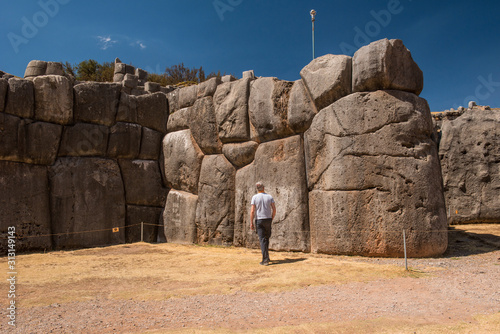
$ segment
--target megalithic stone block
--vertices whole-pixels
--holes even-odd
[[[208,155],[204,157],[201,169],[199,184],[199,193],[196,217],[197,235],[197,242],[230,246],[233,244],[235,208],[234,202],[235,198],[235,175],[236,171],[233,165],[222,155]]]
[[[354,93],[337,101],[317,114],[304,136],[308,185],[311,192],[309,197],[312,251],[320,253],[377,256],[403,256],[402,231],[406,230],[408,255],[414,257],[436,256],[442,254],[447,248],[447,226],[439,161],[435,142],[431,139],[433,128],[429,108],[426,101],[411,93],[399,91],[376,91],[368,93]]]
[[[90,247],[122,243],[125,241],[125,229],[121,228],[117,232],[113,232],[113,228],[125,226],[125,195],[120,170],[117,162],[108,159],[94,158],[71,158],[59,158],[53,166],[49,167],[51,199],[52,232],[59,235],[53,237],[54,247],[58,249]]]
[[[352,89],[352,58],[344,55],[333,55],[329,54],[315,59],[300,71],[300,75],[318,110],[321,110],[337,100],[351,93]]]
[[[48,75],[44,76],[39,76],[33,79],[35,95],[35,118],[39,120],[60,124],[69,124],[73,122],[73,87],[66,77],[54,75]]]
[[[5,113],[6,113],[20,117],[33,119],[34,113],[34,90],[33,81],[16,78],[11,78],[8,82],[7,100],[5,108]]]
[[[198,196],[185,192],[176,190],[172,190],[168,193],[165,209],[163,213],[164,228],[164,232],[167,242],[172,243],[190,244],[196,242],[196,209],[198,200]]]
[[[410,52],[404,45],[402,41],[397,39],[381,39],[361,48],[354,54],[352,76],[354,92],[381,90],[400,90],[410,92],[419,95],[423,88],[423,73],[413,59]]]
[[[74,121],[78,122],[100,124],[108,126],[112,126],[116,120],[117,109],[122,85],[114,83],[108,83],[86,82],[74,86],[75,101],[74,114]]]

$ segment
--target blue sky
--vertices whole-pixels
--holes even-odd
[[[188,67],[203,67],[206,73],[219,70],[241,77],[242,71],[253,69],[257,76],[273,76],[283,80],[297,80],[301,69],[312,60],[310,9],[316,9],[316,56],[332,53],[352,55],[356,49],[373,41],[384,38],[400,38],[424,73],[424,89],[421,96],[428,100],[432,112],[465,105],[471,99],[482,105],[500,108],[500,0],[455,1],[419,0],[318,0],[314,1],[274,0],[148,0],[139,1],[121,0],[34,0],[2,1],[0,13],[0,70],[22,77],[29,60],[66,61],[75,64],[88,59],[111,62],[118,56],[122,61],[153,72],[163,72],[166,67],[183,62]]]

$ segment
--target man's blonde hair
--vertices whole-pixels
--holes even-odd
[[[256,187],[258,191],[263,191],[264,189],[264,184],[260,181],[256,183]]]

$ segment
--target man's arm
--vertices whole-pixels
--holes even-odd
[[[272,211],[272,217],[273,221],[276,214],[276,210],[275,203],[273,202],[271,203]]]
[[[254,225],[255,211],[255,205],[252,205],[251,207],[251,211],[250,215],[251,225],[250,224],[251,230],[253,230],[255,229]]]

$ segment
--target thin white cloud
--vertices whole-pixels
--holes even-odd
[[[144,49],[148,47],[140,40],[138,40],[130,44],[131,46],[135,47],[139,47],[140,49]]]
[[[98,42],[98,47],[99,45],[100,49],[105,50],[117,43],[117,40],[114,40],[110,37],[112,36],[97,36]]]

